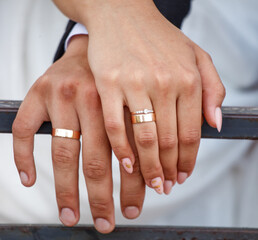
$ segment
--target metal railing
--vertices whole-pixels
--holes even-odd
[[[222,107],[223,119],[223,125],[222,129],[219,134],[216,129],[212,128],[205,122],[202,127],[202,138],[208,138],[231,139],[249,139],[258,140],[258,108],[242,107]],[[0,101],[0,133],[11,133],[12,129],[12,124],[21,103],[20,101]],[[41,127],[38,132],[40,134],[51,134],[52,127],[50,122],[45,122]]]
[[[63,227],[56,225],[45,226],[41,225],[27,226],[9,226],[0,226],[0,239],[3,240],[258,240],[258,229],[210,228],[173,227],[167,226],[162,227],[146,226],[116,227],[112,233],[105,235],[99,233],[92,227],[87,226],[69,227]]]

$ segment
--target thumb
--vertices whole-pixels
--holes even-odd
[[[225,97],[225,89],[212,61],[210,55],[198,47],[196,57],[197,55],[197,64],[200,74],[202,81],[202,95],[203,113],[206,120],[208,124],[212,127],[216,128],[220,133],[222,126],[222,117],[221,106],[223,101]]]

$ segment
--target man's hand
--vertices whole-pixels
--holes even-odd
[[[107,233],[113,230],[115,224],[114,213],[114,207],[112,195],[111,148],[105,131],[102,108],[93,77],[88,64],[87,57],[88,36],[77,36],[72,39],[64,56],[50,67],[44,75],[37,80],[28,93],[19,110],[13,125],[13,142],[15,162],[23,184],[28,187],[33,185],[36,179],[36,173],[33,155],[34,136],[44,121],[51,121],[53,128],[62,128],[82,131],[82,146],[83,170],[86,182],[91,210],[95,225],[97,230],[103,233]],[[52,137],[52,155],[55,181],[56,197],[60,215],[60,220],[67,226],[74,226],[79,220],[79,203],[78,172],[80,145],[80,141],[66,138]],[[136,159],[134,172],[131,176],[121,167],[121,206],[124,216],[131,219],[138,217],[141,211],[145,192],[145,185],[139,169],[139,164]],[[127,132],[130,133],[130,125]]]

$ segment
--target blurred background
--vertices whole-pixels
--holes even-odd
[[[114,160],[114,196],[116,208],[116,218],[118,224],[155,224],[172,225],[258,227],[258,191],[257,187],[258,177],[258,143],[250,141],[202,140],[195,171],[183,186],[175,186],[169,196],[159,196],[152,190],[148,189],[142,215],[136,220],[130,221],[123,218],[119,206],[119,176],[117,160]],[[189,16],[185,19],[182,31],[211,55],[227,91],[227,96],[223,105],[232,106],[258,106],[258,0],[194,0]],[[2,31],[0,49],[0,99],[22,100],[33,83],[51,65],[53,57],[68,20],[58,10],[50,0],[0,0],[0,22]],[[51,158],[51,136],[35,136],[35,155],[37,171],[37,183],[31,188],[26,188],[21,185],[13,160],[12,145],[12,135],[1,135],[0,136],[0,223],[59,223],[55,197]],[[80,223],[92,223],[83,176],[80,173],[81,217]]]

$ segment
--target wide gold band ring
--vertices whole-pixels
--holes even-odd
[[[68,129],[53,128],[52,131],[52,136],[55,137],[59,137],[73,139],[79,140],[80,138],[81,132],[79,131],[68,130]]]
[[[154,122],[156,119],[156,118],[155,114],[153,110],[143,109],[145,110],[142,110],[134,112],[131,113],[131,119],[133,124],[142,123],[150,122]]]

